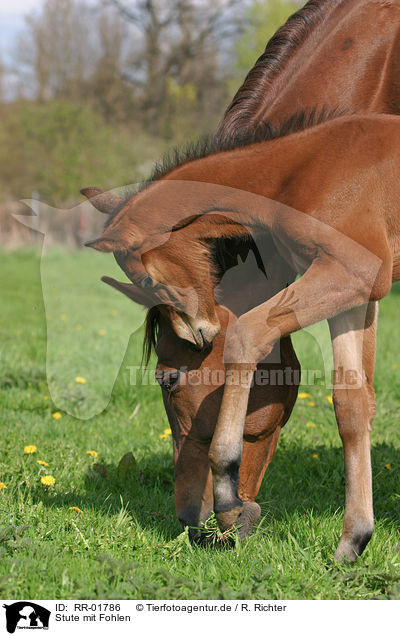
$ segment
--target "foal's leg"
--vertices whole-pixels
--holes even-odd
[[[269,354],[278,338],[286,336],[297,330],[367,303],[371,297],[374,301],[387,294],[391,285],[391,263],[385,261],[377,274],[376,257],[352,246],[351,250],[343,249],[340,253],[340,260],[323,252],[301,278],[269,300],[241,317],[236,322],[233,335],[226,342],[225,355],[227,371],[237,375],[239,369],[247,366],[248,378],[240,377],[229,383],[227,379],[220,412],[209,453],[214,483],[214,507],[221,530],[233,526],[242,510],[242,503],[237,492],[238,479],[241,457],[243,430],[251,381],[257,362]]]
[[[239,496],[243,503],[243,510],[239,517],[237,522],[239,526],[239,536],[243,539],[248,535],[251,528],[257,521],[260,517],[261,511],[260,505],[254,501],[260,488],[265,472],[273,457],[278,442],[281,429],[279,424],[274,432],[265,439],[253,441],[248,441],[244,439],[238,491]]]
[[[336,416],[340,435],[343,443],[344,451],[346,482],[346,500],[343,532],[335,556],[339,561],[345,558],[354,560],[362,553],[372,534],[374,522],[373,517],[371,463],[370,454],[370,434],[372,420],[375,414],[373,383],[376,337],[377,303],[369,303],[368,307],[357,308],[333,318],[329,322],[333,346],[335,374],[333,397]]]

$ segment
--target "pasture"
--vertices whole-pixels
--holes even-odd
[[[281,436],[276,455],[267,472],[258,499],[262,509],[262,519],[255,533],[244,543],[231,548],[191,546],[176,519],[174,510],[172,444],[158,386],[130,386],[127,367],[140,360],[140,337],[132,338],[114,386],[110,402],[103,413],[83,421],[65,413],[50,399],[46,366],[46,324],[41,287],[39,253],[32,250],[1,254],[0,375],[0,484],[0,593],[3,598],[200,599],[400,599],[400,532],[399,521],[400,479],[400,333],[398,327],[400,286],[381,302],[376,373],[377,414],[372,432],[372,456],[376,529],[365,552],[356,565],[338,565],[331,560],[343,524],[344,474],[342,450],[328,390],[323,383],[299,388],[302,396]],[[89,291],[83,301],[95,317],[99,305],[110,318],[102,333],[83,323],[79,331],[70,330],[70,343],[63,343],[64,356],[76,346],[76,338],[83,332],[86,346],[104,356],[104,343],[111,332],[124,343],[141,310],[111,289],[112,303]],[[91,274],[95,256],[90,251],[52,252],[53,276],[61,281],[69,264],[69,284]],[[308,333],[298,333],[294,338],[296,351],[304,369],[319,369],[323,364],[319,345]],[[52,312],[52,320],[59,321],[60,335],[80,311],[79,301],[72,297],[70,308]],[[82,383],[72,378],[67,394],[81,404],[90,399],[90,381]],[[119,460],[131,450],[137,462],[135,471],[118,471]],[[324,347],[329,347],[327,327],[319,324],[314,330]],[[104,273],[113,275],[111,257],[104,263]],[[52,475],[55,484],[45,486],[40,479]],[[37,447],[34,453],[23,452],[28,445]]]

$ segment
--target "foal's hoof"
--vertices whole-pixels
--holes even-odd
[[[363,531],[359,532],[355,535],[343,534],[340,540],[334,555],[335,559],[339,562],[343,562],[345,560],[355,562],[362,553],[372,536],[373,528],[366,527]]]
[[[261,513],[261,509],[259,505],[255,502],[245,502],[243,505],[243,511],[239,516],[237,521],[238,529],[238,533],[241,540],[245,539],[248,535],[251,529],[256,523],[260,517]]]

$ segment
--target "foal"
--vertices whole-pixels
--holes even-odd
[[[270,354],[279,338],[324,319],[329,319],[336,369],[352,370],[352,385],[334,385],[334,404],[345,455],[346,485],[346,506],[343,532],[335,557],[353,559],[363,550],[372,533],[373,519],[369,435],[374,412],[373,379],[375,346],[376,302],[390,291],[392,280],[400,278],[400,218],[398,213],[400,156],[400,123],[397,117],[385,116],[343,117],[271,141],[219,152],[213,146],[158,175],[158,180],[131,198],[114,214],[102,236],[90,244],[99,251],[113,251],[121,267],[134,283],[151,288],[153,295],[168,304],[169,320],[176,334],[204,350],[221,329],[214,299],[215,282],[212,249],[214,239],[239,237],[248,242],[249,234],[267,236],[293,272],[291,285],[238,319],[227,335],[224,354],[227,371],[249,370],[248,378],[226,383],[220,412],[209,452],[214,488],[214,507],[221,530],[234,526],[243,509],[238,489],[243,431],[249,395],[250,379],[258,362]]]

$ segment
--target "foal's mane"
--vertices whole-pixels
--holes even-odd
[[[269,93],[271,86],[278,75],[287,64],[295,52],[306,40],[313,31],[342,0],[311,0],[298,11],[289,17],[287,21],[274,35],[267,44],[264,52],[258,59],[250,71],[228,107],[217,131],[217,136],[223,138],[231,135],[233,131],[242,130],[244,135],[250,127],[254,127],[254,120],[265,102],[265,96]]]

